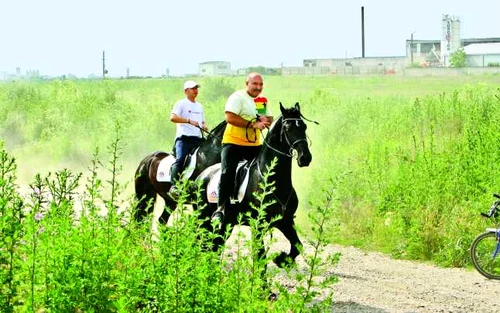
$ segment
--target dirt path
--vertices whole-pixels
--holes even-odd
[[[328,250],[341,252],[342,256],[338,266],[331,271],[339,276],[340,282],[334,286],[335,296],[335,304],[333,308],[335,312],[483,312],[500,312],[500,281],[493,281],[482,277],[478,272],[461,269],[445,269],[426,264],[392,259],[385,255],[371,252],[367,253],[351,247],[328,246]]]
[[[335,245],[327,245],[325,252],[329,254],[340,252],[341,256],[340,261],[335,267],[328,269],[324,275],[337,275],[340,281],[333,285],[334,297],[333,312],[352,312],[373,313],[394,312],[400,313],[420,312],[461,312],[496,313],[500,312],[500,281],[488,280],[475,271],[462,269],[439,268],[431,265],[412,261],[395,260],[384,254],[371,252],[365,252],[355,248]],[[271,250],[285,250],[289,247],[287,241],[276,232],[277,242],[273,245]],[[302,256],[298,256],[297,261],[300,271],[307,271],[307,267]],[[294,283],[283,277],[277,278],[284,284],[292,286]],[[312,253],[312,247],[305,243],[305,254]],[[325,295],[329,290],[323,290]]]

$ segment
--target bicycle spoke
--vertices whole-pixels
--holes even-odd
[[[473,264],[478,271],[484,276],[491,279],[500,279],[500,256],[498,255],[498,251],[500,248],[500,244],[498,240],[495,232],[489,232],[481,235],[477,237],[473,244],[471,248],[471,257]]]

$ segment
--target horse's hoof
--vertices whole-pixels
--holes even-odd
[[[281,252],[281,254],[279,255],[273,260],[276,265],[280,268],[284,268],[289,266],[293,264],[294,262],[292,258],[287,254],[285,252]]]
[[[269,295],[268,300],[271,301],[276,301],[278,297],[278,294],[273,292]]]

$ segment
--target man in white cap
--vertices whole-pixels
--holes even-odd
[[[199,85],[195,81],[189,80],[184,83],[184,92],[187,97],[176,102],[171,113],[170,121],[177,124],[176,127],[175,148],[176,160],[172,167],[171,172],[172,186],[169,192],[171,197],[175,198],[179,197],[176,185],[180,173],[184,170],[184,164],[186,156],[193,150],[200,145],[203,140],[201,130],[207,130],[202,104],[196,101]]]

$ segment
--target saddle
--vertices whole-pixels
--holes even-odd
[[[235,179],[235,183],[233,193],[231,199],[231,204],[239,203],[243,200],[248,185],[249,179],[249,170],[251,166],[255,161],[255,159],[251,161],[243,161],[239,162],[236,172]],[[206,191],[207,197],[209,203],[218,203],[218,189],[221,173],[221,164],[219,163],[209,167],[202,172],[199,177],[210,176]]]
[[[171,168],[176,159],[173,152],[166,157],[161,160],[158,166],[156,177],[158,182],[171,182]],[[190,179],[194,171],[196,164],[197,156],[197,152],[199,148],[196,149],[186,156],[184,163],[183,177]]]

